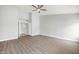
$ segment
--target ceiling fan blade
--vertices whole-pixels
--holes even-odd
[[[48,11],[45,9],[40,9],[40,10],[44,11]]]
[[[39,9],[43,7],[45,5],[39,5]]]
[[[36,10],[31,10],[34,11],[38,11]]]
[[[33,7],[37,9],[38,8],[34,5],[32,5]]]
[[[37,9],[33,9],[35,10],[31,10],[33,11],[37,11]]]
[[[37,5],[38,9],[40,9],[40,5]]]

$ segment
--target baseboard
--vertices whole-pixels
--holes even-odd
[[[29,35],[32,36],[41,35],[38,33],[34,34]]]
[[[18,37],[10,37],[12,38],[1,39],[0,41],[4,41],[13,40],[18,39]]]
[[[62,37],[54,35],[42,34],[40,34],[45,36],[54,37],[60,39],[72,41],[79,42],[78,40],[74,40],[67,38]]]
[[[40,33],[36,34],[29,35],[31,36],[42,35],[46,36],[53,37],[60,39],[62,39],[72,41],[79,42],[78,40],[74,40],[62,37],[54,35],[42,34],[38,34]],[[0,41],[6,41],[11,40],[18,39],[18,37],[10,37],[12,38],[1,39]]]

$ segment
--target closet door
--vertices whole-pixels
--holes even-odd
[[[19,31],[18,29],[19,33],[19,36],[24,36],[28,35],[29,31],[29,24],[28,26],[29,20],[29,13],[28,13],[24,11],[19,11]]]
[[[23,36],[28,35],[28,31],[29,27],[28,29],[28,23],[20,23],[19,26],[20,24],[19,28],[19,32],[20,36]]]

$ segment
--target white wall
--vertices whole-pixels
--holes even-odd
[[[44,35],[54,36],[70,40],[77,41],[75,40],[79,38],[78,35],[79,37],[79,33],[78,29],[79,31],[79,25],[78,27],[79,21],[79,15],[77,14],[68,14],[71,13],[78,13],[79,11],[79,6],[74,6],[70,5],[72,6],[68,6],[62,5],[63,6],[59,5],[61,6],[57,5],[58,6],[52,5],[48,5],[43,7],[47,9],[47,11],[41,12],[40,15],[42,15],[40,21],[39,18],[39,13],[38,15],[36,11],[36,13],[32,13],[31,17],[29,18],[33,21],[30,23],[29,24],[30,27],[29,28],[30,32],[28,33],[31,35],[46,34]],[[20,14],[21,18],[26,18],[27,20],[28,16],[27,13],[32,12],[30,11],[34,8],[32,6],[28,5],[21,5],[17,6],[0,6],[0,37],[1,35],[0,40],[6,39],[7,40],[9,38],[13,38],[18,36],[18,20]],[[45,14],[49,14],[49,15],[47,15]],[[55,15],[55,14],[59,14],[57,15]],[[54,15],[50,15],[51,14],[52,14]]]
[[[3,25],[2,22],[3,24],[2,17],[2,9],[0,5],[0,39],[2,39],[2,29],[3,31],[2,27],[3,29]]]
[[[33,13],[32,14],[32,24],[31,24],[32,26],[31,30],[32,28],[31,32],[32,30],[32,35],[38,35],[40,32],[40,23],[39,18],[39,14]]]
[[[15,7],[19,8],[18,9],[19,13],[19,17],[21,20],[25,19],[29,20],[29,22],[27,27],[26,30],[24,25],[22,30],[24,31],[22,32],[20,29],[20,34],[23,33],[27,30],[28,31],[28,35],[33,35],[31,36],[36,35],[38,35],[40,31],[40,26],[39,22],[40,24],[39,19],[39,14],[36,12],[37,13],[33,12],[32,11],[33,7],[30,5],[20,5]]]
[[[12,6],[0,6],[0,30],[1,28],[0,33],[0,40],[4,40],[13,39],[18,37],[18,12],[16,7]]]
[[[75,41],[79,41],[79,14],[60,14],[58,15],[45,15],[41,16],[41,20],[40,18],[41,21],[40,22],[41,34],[49,36],[56,37],[62,39],[70,40]]]

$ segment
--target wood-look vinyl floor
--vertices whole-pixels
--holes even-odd
[[[32,36],[34,37],[29,36],[25,36],[18,38],[20,39],[12,40],[8,41],[0,42],[0,54],[78,54],[79,52],[79,43],[65,40],[54,38],[49,37],[40,35],[36,36]]]

